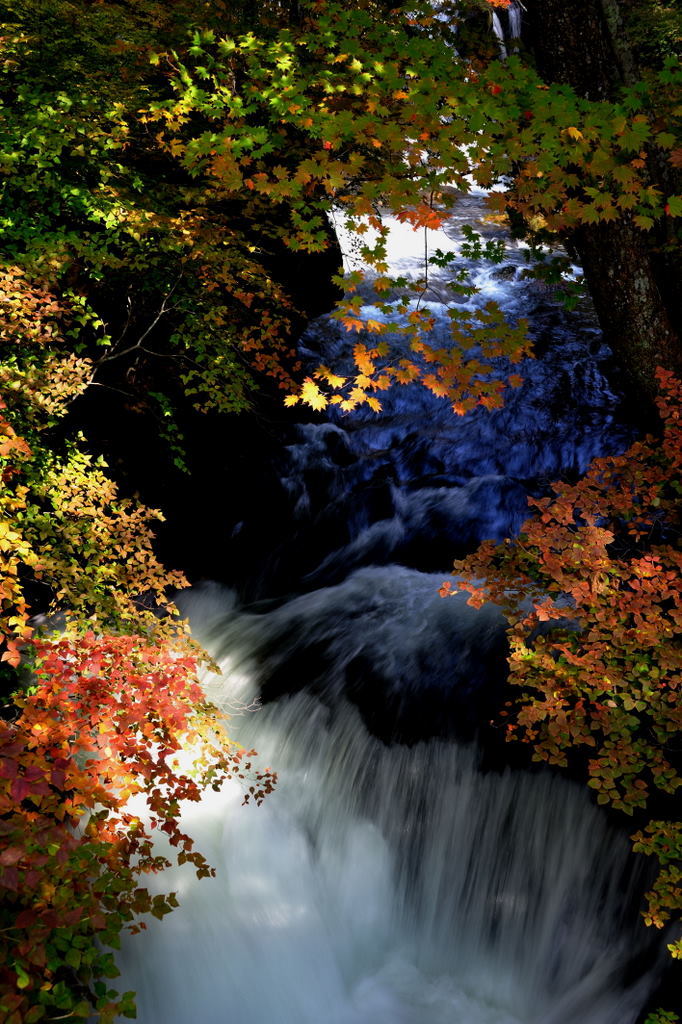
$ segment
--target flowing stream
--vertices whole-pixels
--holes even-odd
[[[507,239],[503,267],[469,263],[479,294],[465,300],[471,307],[494,298],[511,318],[528,315],[540,358],[522,365],[523,386],[510,392],[504,410],[454,417],[448,404],[417,388],[389,392],[381,415],[359,411],[300,423],[276,454],[281,489],[269,532],[252,535],[249,523],[233,523],[234,543],[253,549],[252,601],[241,605],[233,592],[209,583],[183,598],[196,634],[221,663],[224,676],[205,681],[211,698],[229,707],[265,694],[263,709],[233,718],[232,734],[281,774],[277,791],[260,807],[243,807],[236,783],[184,810],[183,820],[218,875],[198,882],[189,869],[174,869],[152,883],[178,893],[181,909],[122,945],[122,986],[137,990],[140,1024],[588,1024],[634,1024],[652,980],[627,966],[642,951],[645,936],[635,908],[642,882],[632,871],[626,839],[612,831],[584,788],[543,771],[481,770],[476,728],[495,712],[504,655],[501,615],[493,608],[469,609],[461,595],[442,601],[437,592],[454,555],[518,529],[526,513],[526,498],[563,474],[583,471],[594,455],[624,448],[629,434],[602,369],[608,357],[588,308],[567,318],[552,295],[521,280],[524,248]],[[322,317],[301,339],[302,358],[342,368],[349,355],[346,331]],[[424,235],[395,224],[391,252],[393,272],[416,276],[423,271]],[[458,224],[482,217],[482,197],[475,192],[462,200],[452,224],[426,239],[431,250],[459,246]],[[448,270],[436,270],[425,298],[444,332]],[[377,316],[368,288],[366,316]]]

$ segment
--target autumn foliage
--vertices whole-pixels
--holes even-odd
[[[166,833],[180,863],[189,862],[200,877],[212,871],[178,823],[182,800],[198,800],[203,789],[235,776],[245,779],[245,796],[259,801],[272,788],[274,776],[252,770],[249,756],[230,742],[222,715],[206,702],[197,676],[204,654],[192,644],[167,595],[168,588],[185,586],[183,575],[166,571],[153,554],[150,525],[159,514],[120,497],[104,470],[73,440],[62,450],[46,448],[43,438],[89,381],[92,361],[75,358],[64,343],[69,316],[47,290],[30,287],[19,270],[2,276],[0,298],[4,311],[2,381],[14,405],[0,416],[0,458],[3,486],[0,496],[0,583],[4,696],[0,726],[0,1004],[7,1024],[22,1024],[58,1016],[84,1018],[96,1011],[102,1021],[135,1014],[131,994],[120,997],[107,981],[117,974],[109,948],[116,945],[122,928],[140,929],[145,912],[161,916],[176,904],[173,895],[151,897],[140,878],[169,864],[154,848],[151,829]],[[49,623],[37,632],[29,619],[28,589],[43,586],[63,620],[60,634]],[[182,770],[175,758],[183,749],[191,752],[192,768]],[[133,813],[130,802],[135,797],[143,804]]]
[[[0,722],[0,828],[4,847],[0,854],[1,930],[0,999],[9,1024],[55,1018],[58,1011],[69,1017],[87,1018],[96,1010],[101,1021],[134,1015],[131,992],[121,998],[106,982],[117,974],[109,947],[117,945],[121,929],[139,930],[143,913],[161,917],[177,905],[174,894],[152,896],[143,884],[145,874],[162,870],[171,862],[153,846],[153,829],[165,832],[179,862],[191,864],[200,878],[213,872],[178,822],[182,801],[199,800],[205,787],[218,788],[227,777],[249,778],[245,796],[259,802],[275,782],[272,774],[251,772],[250,754],[231,746],[218,711],[207,704],[197,678],[197,660],[184,649],[153,643],[143,637],[87,634],[33,642],[34,676],[29,692],[16,700],[18,719]],[[183,751],[191,753],[191,769],[181,769],[176,758]]]
[[[178,823],[182,800],[198,800],[206,785],[217,789],[227,777],[245,779],[245,798],[260,801],[275,783],[272,773],[252,770],[250,755],[230,742],[222,715],[206,702],[197,677],[201,652],[194,649],[178,624],[174,641],[167,626],[147,635],[70,630],[58,637],[32,637],[14,564],[2,579],[6,603],[13,600],[15,615],[7,615],[5,663],[14,663],[21,651],[23,683],[5,703],[0,721],[0,953],[0,1004],[10,1024],[53,1018],[56,1010],[84,1019],[96,1009],[102,1021],[134,1015],[130,994],[122,999],[104,980],[117,974],[111,954],[102,949],[118,945],[120,929],[145,927],[137,921],[146,912],[160,917],[176,905],[173,895],[151,897],[139,877],[160,870],[170,862],[154,850],[150,828],[166,832],[179,862],[192,864],[200,878],[212,871]],[[191,769],[182,769],[173,758],[183,750],[191,755]],[[144,798],[134,815],[128,804],[133,797]]]
[[[264,379],[283,389],[287,405],[379,408],[386,388],[418,382],[449,402],[456,414],[500,405],[519,374],[501,374],[530,353],[525,322],[511,323],[495,303],[472,311],[456,301],[473,293],[464,273],[453,266],[448,343],[431,344],[427,258],[420,282],[389,277],[385,211],[421,232],[443,227],[460,193],[505,183],[489,197],[492,216],[513,218],[539,263],[528,272],[558,280],[568,261],[553,254],[555,241],[595,225],[621,224],[655,240],[660,255],[680,247],[682,136],[679,63],[666,56],[609,99],[587,99],[567,85],[549,86],[521,55],[502,61],[488,29],[492,0],[452,5],[449,22],[420,0],[390,12],[374,0],[252,4],[87,0],[0,3],[0,221],[4,236],[0,277],[0,682],[4,686],[0,724],[0,1010],[10,1024],[97,1014],[105,1022],[134,1009],[109,986],[116,936],[148,912],[163,916],[174,897],[151,897],[142,881],[167,863],[150,842],[155,828],[200,875],[210,870],[178,822],[179,805],[231,776],[247,776],[246,791],[259,801],[274,781],[228,741],[221,716],[204,699],[196,678],[203,655],[192,645],[168,595],[187,581],[158,562],[153,531],[162,514],[122,495],[70,418],[81,395],[106,387],[147,405],[155,401],[177,465],[183,463],[173,422],[176,402],[221,415],[243,409]],[[679,828],[662,815],[645,819],[652,802],[672,796],[679,784],[670,738],[679,726],[679,555],[674,543],[680,467],[679,386],[661,374],[663,437],[638,442],[624,457],[600,460],[577,485],[556,484],[516,541],[483,547],[458,569],[473,600],[496,599],[510,618],[510,681],[524,696],[508,710],[509,735],[532,742],[536,757],[560,766],[585,747],[591,784],[600,802],[640,816],[635,849],[656,856],[661,866],[646,918],[659,926],[680,907]],[[353,372],[320,365],[302,380],[291,336],[299,313],[272,266],[285,253],[321,253],[329,246],[331,213],[354,232],[366,271],[345,277],[346,296],[334,314],[352,339]],[[182,745],[196,755],[191,772],[175,762]],[[379,314],[362,312],[370,283]],[[471,11],[487,19],[482,32],[467,22]],[[469,235],[475,257],[493,255]]]
[[[477,607],[489,599],[500,605],[509,621],[509,683],[519,690],[505,713],[509,738],[531,743],[534,759],[565,767],[576,751],[585,750],[590,785],[600,802],[638,818],[644,825],[633,837],[635,851],[657,857],[660,870],[648,898],[645,921],[660,928],[682,911],[682,831],[673,811],[673,797],[682,785],[676,748],[682,728],[680,629],[682,625],[682,554],[678,546],[682,456],[681,383],[660,369],[662,436],[639,440],[622,456],[596,459],[578,484],[555,483],[550,497],[531,500],[536,514],[525,523],[519,537],[499,545],[488,542],[455,566],[456,588],[470,592],[469,603]],[[678,941],[669,946],[674,956],[682,957],[682,944]],[[673,816],[668,820],[659,819],[661,807]],[[453,592],[453,584],[444,584],[443,596]],[[659,809],[650,821],[651,804]]]
[[[153,846],[153,830],[165,833],[179,863],[188,863],[201,878],[212,870],[179,825],[182,801],[199,799],[202,791],[233,777],[244,780],[245,798],[260,801],[274,784],[274,775],[254,769],[249,755],[229,741],[223,716],[206,702],[197,674],[208,658],[192,641],[167,594],[187,584],[181,573],[167,571],[154,555],[152,526],[161,514],[120,496],[103,463],[89,455],[80,437],[60,439],[57,430],[74,400],[94,381],[95,359],[72,351],[73,325],[90,323],[91,315],[74,296],[58,298],[47,283],[33,284],[20,267],[7,267],[0,275],[0,383],[7,400],[0,407],[0,660],[3,689],[0,740],[0,1008],[6,1024],[27,1024],[44,1019],[134,1016],[132,993],[120,996],[110,983],[117,973],[111,952],[124,928],[140,930],[146,913],[161,917],[176,905],[174,894],[152,896],[143,885],[144,875],[162,870],[170,861]],[[42,594],[42,611],[60,615],[37,629],[31,618],[30,595]],[[184,751],[192,766],[182,768],[176,756]]]
[[[371,355],[373,373],[356,360],[357,374],[331,382],[322,367],[291,397],[319,409],[332,400],[347,410],[364,403],[376,408],[386,381],[419,380],[462,412],[477,404],[500,405],[502,392],[489,370],[489,360],[499,354],[517,362],[524,350],[522,325],[510,326],[494,302],[481,314],[452,308],[452,344],[446,350],[430,351],[425,340],[430,314],[420,306],[428,281],[393,280],[387,270],[385,210],[420,231],[445,225],[458,192],[504,183],[504,188],[489,194],[490,210],[514,217],[538,252],[547,256],[555,239],[595,224],[624,223],[640,232],[655,232],[665,249],[678,246],[682,198],[675,190],[682,118],[679,63],[672,57],[635,84],[624,84],[615,101],[587,99],[566,85],[552,88],[518,55],[502,61],[484,45],[462,47],[467,9],[437,23],[429,4],[416,4],[387,28],[384,10],[370,3],[351,7],[329,1],[308,5],[299,25],[225,35],[212,29],[197,31],[186,54],[163,52],[156,57],[168,74],[172,97],[152,103],[145,115],[161,145],[193,176],[230,201],[243,196],[253,219],[274,219],[288,248],[316,253],[326,246],[325,218],[332,212],[361,238],[360,255],[368,266],[382,319],[369,320],[360,313],[359,274],[344,282],[349,292],[336,314],[350,332],[361,331],[357,356]],[[365,335],[403,334],[399,347],[367,343]],[[486,358],[467,360],[466,351],[481,344]]]

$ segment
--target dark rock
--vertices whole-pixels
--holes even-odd
[[[510,264],[494,269],[491,273],[492,277],[499,280],[513,280],[516,276],[516,267]]]

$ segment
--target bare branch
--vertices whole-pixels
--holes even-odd
[[[182,272],[163,297],[160,307],[152,321],[139,337],[135,343],[125,348],[112,351],[103,355],[93,363],[93,377],[98,367],[104,364],[121,358],[135,351],[141,350],[146,352],[143,343],[165,315],[178,307],[168,305],[168,302],[183,276]],[[127,300],[128,313],[126,323],[117,344],[123,340],[129,328],[132,316],[132,306],[129,294]]]

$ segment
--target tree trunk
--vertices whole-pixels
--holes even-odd
[[[565,241],[583,265],[586,281],[607,341],[636,393],[651,399],[656,392],[655,369],[659,365],[682,373],[682,305],[679,300],[680,280],[680,254],[664,251],[666,225],[658,226],[648,232],[636,228],[629,213],[617,221],[583,226],[569,234]],[[591,100],[611,100],[622,86],[637,79],[636,60],[622,31],[621,13],[616,0],[526,0],[524,38],[534,55],[537,68],[546,81],[568,84],[584,97]],[[648,164],[651,180],[666,192],[672,191],[671,169],[665,159],[653,153]]]
[[[655,370],[658,365],[680,371],[680,338],[671,321],[671,315],[663,293],[661,277],[646,234],[625,220],[582,226],[570,239],[584,270],[587,286],[592,298],[607,342],[637,392],[643,392],[649,399],[656,393]]]

